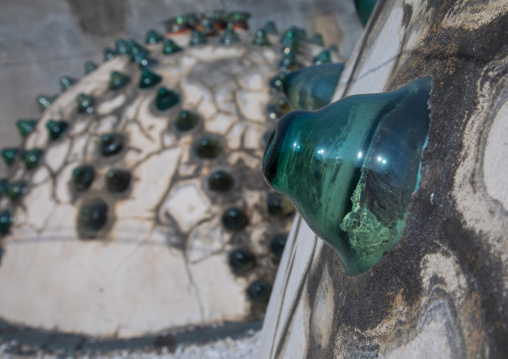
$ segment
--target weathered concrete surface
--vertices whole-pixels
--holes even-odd
[[[119,36],[130,37],[142,40],[147,30],[153,28],[162,31],[161,21],[184,13],[208,11],[224,8],[229,11],[238,10],[252,12],[250,24],[254,30],[269,20],[277,21],[280,30],[295,24],[306,28],[310,35],[321,30],[327,44],[338,43],[342,55],[346,56],[350,54],[362,30],[350,1],[311,0],[287,1],[255,0],[229,0],[209,2],[183,0],[179,1],[166,0],[154,2],[130,0],[90,1],[68,0],[4,0],[0,14],[0,81],[3,85],[0,90],[0,142],[2,146],[17,146],[20,140],[14,125],[15,119],[38,117],[38,111],[35,101],[36,96],[42,93],[50,94],[59,92],[58,80],[61,75],[80,77],[83,73],[84,60],[102,62],[102,49],[113,44],[114,39]],[[0,161],[0,176],[6,173],[4,164]]]
[[[361,93],[372,93],[394,89],[412,79],[429,75],[433,77],[430,105],[431,119],[429,141],[423,157],[420,187],[413,195],[405,231],[398,245],[386,255],[380,263],[363,275],[351,278],[344,274],[338,256],[311,232],[302,220],[296,220],[282,262],[266,317],[260,358],[439,358],[507,358],[508,351],[508,166],[506,161],[508,130],[508,10],[505,1],[422,1],[380,0],[367,27],[343,73],[335,98]]]

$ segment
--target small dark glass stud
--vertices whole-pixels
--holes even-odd
[[[123,55],[128,54],[129,50],[126,41],[122,38],[117,38],[115,41],[115,50],[116,54],[120,54]]]
[[[191,38],[189,44],[191,46],[196,46],[200,45],[205,44],[207,43],[207,39],[205,35],[201,32],[196,30],[192,32]]]
[[[85,74],[88,74],[94,71],[98,68],[98,65],[90,61],[88,61],[84,63]]]
[[[183,132],[188,131],[192,129],[199,123],[200,117],[196,114],[190,111],[186,110],[181,110],[178,117],[175,121],[175,126],[177,130]]]
[[[219,192],[226,192],[232,188],[234,184],[233,176],[229,173],[223,170],[217,170],[211,174],[208,178],[208,185],[211,190]]]
[[[226,209],[222,217],[222,222],[225,228],[232,230],[240,230],[246,227],[248,223],[248,220],[245,211],[239,208],[235,207],[231,207]]]
[[[242,248],[238,248],[229,253],[228,262],[230,266],[235,273],[240,274],[244,273],[250,270],[254,267],[256,262],[253,254],[249,250]]]
[[[73,169],[72,174],[72,185],[76,191],[81,192],[87,190],[92,184],[95,177],[95,171],[93,167],[89,165],[83,165]]]
[[[62,92],[64,92],[73,86],[78,80],[74,78],[67,76],[61,76],[59,80],[61,91]]]
[[[8,183],[7,179],[3,178],[1,178],[0,181],[0,198],[5,194]]]
[[[270,251],[273,253],[275,257],[280,259],[287,241],[288,233],[282,233],[274,236],[270,242]]]
[[[109,192],[118,193],[124,192],[128,187],[131,181],[131,175],[128,170],[120,169],[110,169],[106,174],[106,187]]]
[[[145,39],[145,43],[148,44],[152,45],[160,42],[163,40],[163,36],[156,31],[152,29],[147,32]]]
[[[31,170],[37,167],[44,152],[40,149],[33,149],[31,150],[27,150],[23,151],[21,155],[21,159],[23,160],[26,169]]]
[[[43,95],[39,95],[36,100],[39,106],[39,108],[40,112],[44,112],[47,108],[49,108],[54,101],[55,101],[58,96],[58,95],[49,96]]]
[[[261,29],[256,32],[255,37],[252,43],[255,45],[260,46],[270,46],[270,42],[269,41],[266,32],[263,30]]]
[[[78,226],[83,230],[94,233],[100,231],[104,227],[107,222],[108,216],[108,206],[102,199],[98,198],[94,198],[82,205],[79,211],[78,218]]]
[[[10,183],[7,183],[4,188],[5,192],[5,193],[9,199],[13,202],[15,202],[21,198],[27,191],[26,181],[21,180]]]
[[[46,124],[48,131],[50,139],[54,141],[61,137],[63,133],[67,130],[68,126],[68,122],[64,121],[61,121],[49,120]]]
[[[154,105],[157,110],[162,111],[169,109],[175,105],[179,103],[180,99],[179,95],[175,92],[166,88],[167,87],[162,87],[158,89],[154,102]]]
[[[330,51],[325,49],[326,50],[323,50],[313,59],[314,65],[319,65],[329,63],[333,62],[332,61]]]
[[[171,39],[165,39],[163,43],[162,50],[163,48],[163,54],[168,55],[176,53],[182,51],[182,48]]]
[[[194,150],[198,157],[205,159],[212,159],[218,157],[222,150],[222,145],[221,141],[217,138],[207,135],[205,135],[198,140],[194,144]]]
[[[34,131],[37,123],[37,120],[33,119],[20,119],[16,121],[16,125],[18,129],[20,134],[23,138],[27,137],[30,133]]]
[[[267,302],[270,296],[271,290],[271,286],[266,280],[262,279],[258,279],[252,282],[251,282],[247,289],[247,295],[248,299],[254,302],[258,303]]]
[[[160,83],[162,79],[162,77],[146,69],[144,69],[141,74],[139,85],[139,88],[143,89],[155,87],[159,82]]]
[[[16,148],[3,148],[1,154],[4,161],[7,166],[11,166],[14,162],[16,158],[18,155],[18,149]]]
[[[130,82],[130,76],[124,74],[117,71],[113,71],[110,76],[109,87],[112,90],[116,90],[120,89],[125,86]]]
[[[3,236],[7,235],[9,233],[10,229],[14,222],[14,216],[7,210],[5,210],[0,212],[0,235]]]
[[[108,61],[112,60],[115,56],[116,54],[114,50],[110,48],[105,48],[103,51],[104,61]]]
[[[263,28],[266,34],[278,35],[278,33],[279,33],[275,22],[273,21],[268,21]]]
[[[94,99],[92,96],[81,93],[77,95],[76,99],[77,105],[77,109],[78,113],[93,113]]]
[[[267,209],[268,213],[273,216],[283,217],[291,214],[295,210],[289,198],[281,193],[275,192],[270,192],[267,196],[267,202],[266,200]]]
[[[101,135],[101,144],[100,148],[103,156],[108,157],[119,153],[123,149],[124,143],[124,135],[117,133],[112,133],[106,134]]]

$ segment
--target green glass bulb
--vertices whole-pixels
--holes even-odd
[[[222,222],[225,228],[229,230],[240,230],[246,227],[248,223],[247,215],[246,215],[245,211],[239,208],[235,207],[230,207],[223,212],[222,218]]]
[[[190,111],[186,110],[181,110],[178,117],[175,121],[175,126],[177,130],[183,132],[188,131],[194,128],[199,123],[200,119],[199,115]]]
[[[283,89],[288,98],[291,108],[296,109],[315,110],[327,105],[330,103],[341,75],[344,67],[344,63],[335,63],[316,66],[311,66],[288,74],[284,79]]]
[[[44,112],[47,108],[49,108],[54,101],[58,98],[58,95],[49,96],[43,95],[39,95],[36,100],[39,106],[39,108],[40,112]]]
[[[270,296],[271,292],[271,286],[266,280],[262,279],[257,279],[250,283],[247,289],[247,298],[253,302],[260,303],[267,302]]]
[[[108,157],[119,153],[123,149],[124,145],[124,136],[119,133],[111,133],[107,134],[103,134],[100,139],[101,141],[100,149],[103,156]]]
[[[3,236],[7,235],[9,233],[10,229],[14,222],[14,216],[7,210],[5,210],[0,212],[0,235]]]
[[[208,41],[206,37],[202,32],[196,30],[192,32],[191,38],[189,44],[191,46],[196,46],[206,44]]]
[[[163,43],[162,50],[163,48],[163,54],[169,55],[172,54],[183,51],[182,50],[182,48],[171,39],[165,39]]]
[[[1,154],[4,161],[7,166],[11,166],[14,162],[18,154],[18,149],[16,148],[3,148]]]
[[[93,182],[95,177],[95,171],[93,167],[89,165],[83,165],[73,169],[72,174],[72,180],[71,182],[74,189],[79,192],[85,191],[89,189]]]
[[[230,46],[241,41],[239,37],[232,27],[226,29],[221,39],[221,43],[226,46]]]
[[[256,33],[252,43],[255,45],[260,46],[270,46],[270,42],[265,31],[262,29],[261,29],[256,32]]]
[[[163,36],[154,30],[153,29],[148,31],[145,37],[145,44],[149,44],[151,45],[156,44],[162,41],[163,40]]]
[[[21,159],[23,160],[26,169],[31,170],[37,167],[43,154],[43,150],[39,149],[33,149],[31,150],[26,150],[21,153]]]
[[[77,108],[78,113],[92,113],[93,111],[94,102],[95,102],[93,97],[92,96],[81,93],[76,96]]]
[[[267,21],[267,22],[263,28],[266,34],[278,35],[278,33],[279,33],[275,22],[273,21]]]
[[[122,193],[128,188],[131,181],[131,175],[128,170],[120,169],[110,169],[106,174],[106,186],[108,191],[114,193]]]
[[[357,14],[363,26],[365,26],[367,23],[369,19],[377,0],[356,0],[354,1],[357,13]]]
[[[37,120],[33,119],[20,119],[16,121],[16,125],[21,136],[24,138],[34,131],[37,123]]]
[[[194,142],[193,147],[194,152],[199,158],[204,159],[213,159],[217,157],[221,154],[223,147],[222,143],[220,139],[214,136],[209,135],[205,135],[198,139]]]
[[[323,34],[317,33],[309,40],[309,42],[315,44],[319,46],[324,46],[324,41],[322,35]]]
[[[21,180],[10,183],[7,183],[4,188],[5,193],[9,199],[13,202],[15,202],[21,198],[27,191],[26,181]]]
[[[297,26],[293,26],[287,30],[281,37],[281,38],[280,42],[286,46],[296,44],[300,42],[301,41],[306,41],[307,39],[306,31],[302,28],[296,27]]]
[[[108,219],[108,207],[106,203],[102,199],[98,198],[93,198],[86,203],[81,206],[79,211],[78,218],[78,228],[87,233],[88,234],[92,235],[104,228],[107,223]]]
[[[254,254],[250,250],[243,248],[237,248],[230,252],[228,258],[228,262],[231,268],[235,274],[243,274],[247,272],[253,268],[256,264],[256,260]]]
[[[112,71],[110,75],[109,86],[110,90],[117,90],[122,88],[127,85],[130,81],[132,79],[128,75],[121,73],[117,71]]]
[[[84,63],[85,74],[88,74],[94,71],[98,68],[98,65],[90,61],[88,61]]]
[[[116,55],[116,51],[110,48],[105,48],[103,51],[103,55],[104,61],[109,61],[113,59]]]
[[[67,130],[68,126],[68,122],[64,121],[61,121],[49,120],[46,124],[47,129],[51,140],[56,140],[61,137],[63,133]]]
[[[67,76],[61,76],[59,80],[61,91],[62,92],[64,92],[73,86],[78,80],[74,78]]]
[[[157,110],[162,111],[168,110],[174,106],[179,103],[180,99],[179,95],[175,92],[166,88],[167,87],[162,87],[158,89],[156,96],[154,100],[154,105]]]
[[[326,50],[323,50],[313,59],[314,65],[320,65],[330,63],[332,62],[331,55],[329,51],[330,50],[324,49]]]
[[[150,71],[146,69],[142,71],[139,83],[139,88],[143,89],[150,88],[154,87],[155,86],[162,81],[162,77],[153,72]]]
[[[315,112],[299,111],[292,112],[280,119],[272,133],[263,158],[263,172],[266,180],[274,189],[289,196],[313,231],[334,249],[341,258],[346,273],[353,275],[364,272],[380,261],[384,254],[395,246],[403,230],[412,192],[417,188],[422,153],[428,136],[430,113],[427,103],[430,95],[430,77],[412,81],[398,89],[390,92],[347,97]]]
[[[123,55],[128,54],[129,50],[125,40],[122,38],[117,38],[115,41],[115,53]]]

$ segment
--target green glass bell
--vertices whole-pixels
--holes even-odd
[[[33,119],[20,119],[16,121],[16,125],[21,136],[24,138],[34,131],[37,123],[37,120]]]
[[[162,81],[162,77],[153,72],[150,71],[146,69],[142,71],[139,83],[139,88],[144,89],[151,88],[155,86],[161,82]]]
[[[183,51],[182,50],[182,48],[171,39],[165,39],[162,46],[163,54],[168,55]]]
[[[106,203],[102,199],[98,198],[93,198],[87,202],[82,205],[79,210],[78,219],[78,227],[87,234],[91,235],[95,234],[101,230],[107,224],[108,218],[108,207]]]
[[[270,42],[265,31],[262,29],[261,29],[256,32],[254,39],[252,43],[255,45],[260,46],[270,46]]]
[[[84,63],[85,74],[88,74],[94,71],[98,68],[98,65],[90,61],[88,61]]]
[[[341,258],[346,273],[353,275],[364,272],[380,261],[384,254],[395,246],[402,233],[412,192],[417,188],[422,154],[427,139],[430,119],[430,112],[427,104],[430,94],[430,77],[412,81],[396,90],[384,93],[350,96],[314,112],[300,111],[291,112],[279,120],[272,133],[264,155],[262,167],[265,178],[274,189],[289,196],[313,231],[334,249]]]
[[[45,111],[46,109],[50,107],[53,102],[58,98],[58,95],[49,96],[43,95],[39,95],[36,100],[38,105],[39,105],[39,109],[41,113]]]
[[[6,178],[0,178],[0,198],[2,198],[6,191],[7,185],[8,187],[8,182]]]
[[[110,48],[105,48],[103,51],[103,57],[104,61],[109,61],[113,59],[116,55],[116,51]]]
[[[16,148],[5,148],[3,149],[2,150],[1,155],[4,161],[7,166],[11,166],[14,162],[16,158],[18,155],[18,149]]]
[[[21,158],[24,163],[27,170],[31,170],[36,168],[38,165],[42,157],[43,153],[44,152],[40,149],[34,149],[30,150],[26,150],[21,153]]]
[[[206,37],[202,32],[196,30],[192,32],[191,38],[189,44],[191,46],[197,46],[202,45],[207,43],[208,41]]]
[[[354,1],[357,13],[357,14],[363,26],[365,26],[367,23],[373,10],[377,0],[356,0]]]
[[[112,71],[110,75],[109,86],[110,90],[116,90],[120,89],[124,87],[129,83],[131,79],[128,75],[121,73],[117,71]]]
[[[163,40],[163,36],[153,29],[148,31],[145,37],[145,44],[153,45],[158,43],[162,41]]]
[[[293,109],[315,110],[327,105],[330,103],[341,75],[344,68],[344,63],[335,63],[316,66],[311,66],[288,74],[284,79],[283,88],[288,98],[290,104]]]
[[[9,210],[5,210],[0,212],[0,235],[3,236],[7,235],[9,233],[10,229],[14,222],[14,217],[10,212]]]
[[[266,34],[277,35],[279,33],[275,22],[273,21],[267,21],[267,22],[263,28]]]
[[[239,37],[233,28],[227,28],[224,33],[220,41],[223,45],[228,46],[235,45],[233,44],[238,43],[241,41]]]
[[[320,65],[330,63],[332,62],[330,51],[325,49],[326,50],[323,50],[313,59],[314,65]]]
[[[155,108],[159,111],[163,111],[167,110],[171,108],[179,103],[180,99],[179,95],[175,92],[166,88],[167,87],[162,87],[158,89],[156,96],[154,100],[154,104]]]
[[[7,197],[13,202],[15,202],[19,200],[27,191],[27,186],[25,181],[21,180],[10,183],[8,183],[4,186],[4,190]]]
[[[50,120],[46,123],[46,127],[48,131],[50,139],[54,141],[55,140],[59,139],[66,131],[68,127],[68,122],[64,121],[60,121]]]
[[[76,96],[77,110],[78,113],[87,113],[89,114],[93,112],[93,108],[95,100],[92,96],[81,93]]]
[[[129,50],[126,41],[122,38],[117,38],[115,41],[115,53],[118,54],[123,55],[128,54]]]
[[[74,78],[67,76],[61,76],[59,80],[61,91],[62,92],[64,92],[73,86],[78,80]]]

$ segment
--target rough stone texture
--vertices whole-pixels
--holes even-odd
[[[102,59],[102,49],[111,45],[117,36],[126,36],[142,40],[147,30],[153,28],[162,31],[161,22],[170,17],[189,12],[201,12],[224,8],[229,11],[248,11],[252,13],[251,28],[256,29],[269,20],[275,20],[280,30],[295,25],[306,27],[309,33],[327,30],[323,35],[327,44],[338,43],[343,56],[349,55],[362,30],[349,0],[338,1],[322,0],[277,1],[263,0],[228,0],[211,2],[180,0],[143,1],[129,0],[102,1],[54,0],[7,0],[2,2],[0,16],[0,83],[5,84],[0,91],[0,141],[3,146],[15,146],[18,138],[14,123],[17,118],[29,118],[38,115],[35,97],[41,93],[56,93],[59,89],[58,80],[61,75],[80,77],[83,72],[83,62],[88,59],[99,63]],[[0,162],[0,176],[5,172],[4,164]]]
[[[335,252],[315,236],[300,218],[295,222],[280,268],[264,326],[260,358],[322,358],[329,357],[352,358],[505,358],[508,354],[508,211],[508,168],[506,162],[508,110],[508,8],[505,1],[422,1],[380,0],[341,78],[335,98],[361,93],[370,93],[391,90],[415,78],[432,75],[430,136],[423,158],[420,187],[413,195],[405,231],[397,246],[386,254],[380,263],[366,273],[355,277],[346,276]]]

